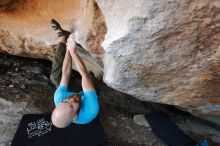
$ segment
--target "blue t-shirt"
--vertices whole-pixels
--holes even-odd
[[[70,96],[74,94],[79,94],[81,98],[81,107],[76,119],[75,123],[80,124],[86,124],[92,121],[97,115],[99,111],[99,108],[98,97],[95,91],[89,91],[83,92],[83,91],[78,93],[74,92],[68,92],[67,90],[67,86],[59,86],[55,92],[54,97],[54,101],[56,106],[57,106]]]

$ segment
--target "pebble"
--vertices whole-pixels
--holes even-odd
[[[133,120],[134,123],[138,125],[147,126],[145,127],[150,127],[149,123],[148,122],[143,114],[137,114],[139,115],[134,115]]]
[[[11,84],[10,83],[9,88],[13,88],[15,86]]]
[[[43,79],[48,80],[48,77],[44,75],[43,76],[42,75]]]
[[[21,84],[20,88],[23,89],[25,89],[27,87],[23,84]]]
[[[15,70],[17,73],[19,69],[18,68],[17,66],[15,69]]]

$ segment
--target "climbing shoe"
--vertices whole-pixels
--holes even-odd
[[[56,34],[57,32],[58,37],[63,36],[67,37],[65,38],[67,39],[69,37],[70,33],[69,31],[63,30],[59,23],[55,20],[53,19],[51,19],[51,26],[54,31],[55,29]]]

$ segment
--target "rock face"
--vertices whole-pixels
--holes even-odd
[[[80,15],[83,16],[79,18],[77,26],[77,39],[76,41],[83,45],[84,48],[89,51],[96,60],[101,66],[103,69],[103,61],[104,51],[101,45],[101,44],[103,41],[107,30],[103,15],[97,4],[94,0],[86,1],[81,0],[81,8]]]
[[[193,114],[210,120],[215,118],[215,123],[220,124],[220,31],[220,1],[216,0],[184,0],[180,1],[174,0],[163,0],[155,1],[145,0],[124,2],[123,0],[113,0],[109,1],[101,0],[96,0],[104,16],[106,25],[108,30],[102,45],[105,51],[104,62],[104,81],[110,86],[116,89],[134,96],[143,101],[149,101],[175,105],[185,109]]]
[[[64,2],[53,2],[48,0],[16,1],[5,0],[0,2],[0,50],[11,54],[30,57],[51,59],[54,51],[51,47],[57,41],[48,24],[50,18],[54,18],[60,21],[66,29],[75,29],[77,32],[77,41],[89,52],[91,56],[85,55],[84,58],[89,65],[94,71],[97,76],[103,72],[104,74],[103,80],[110,86],[117,90],[130,94],[143,101],[148,101],[174,105],[195,115],[212,121],[218,124],[220,123],[220,19],[220,4],[219,0],[161,0],[155,1],[147,0],[131,1],[115,0],[88,0],[74,1],[68,0]]]
[[[67,1],[63,2],[59,1],[54,2],[49,0],[34,0],[30,1],[20,0],[1,0],[0,3],[0,48],[1,52],[7,52],[11,54],[16,55],[37,58],[48,58],[46,59],[52,58],[54,51],[50,45],[54,45],[57,41],[55,33],[50,27],[50,19],[52,18],[56,19],[62,23],[65,28],[70,30],[73,29],[74,18],[76,18],[79,7],[79,1]]]
[[[0,51],[15,55],[34,58],[41,58],[48,59],[52,60],[54,55],[54,46],[58,41],[57,35],[55,33],[51,28],[50,23],[51,17],[59,21],[64,29],[71,31],[75,30],[78,23],[77,22],[79,17],[80,11],[80,1],[76,0],[56,1],[56,2],[48,0],[34,0],[30,1],[20,0],[1,0],[0,3]],[[91,56],[86,53],[82,53],[81,55],[89,68],[91,70],[99,77],[102,71],[101,65],[92,59]],[[98,20],[99,13],[95,14]],[[98,43],[100,47],[101,43]],[[96,58],[100,58],[99,56]]]

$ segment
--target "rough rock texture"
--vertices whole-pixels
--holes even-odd
[[[54,50],[49,46],[56,43],[57,39],[55,34],[50,27],[49,23],[51,18],[55,18],[56,19],[63,24],[64,28],[71,30],[73,27],[74,20],[77,16],[77,14],[79,7],[79,1],[67,1],[63,2],[59,1],[54,2],[49,0],[33,0],[29,1],[25,0],[4,0],[0,2],[0,39],[0,48],[1,52],[4,51],[15,55],[31,57],[36,58],[52,58]]]
[[[94,0],[87,1],[83,0],[81,0],[81,8],[80,15],[83,16],[79,18],[77,26],[77,42],[78,42],[83,45],[84,48],[89,51],[99,64],[103,67],[103,59],[104,51],[101,45],[102,41],[103,42],[105,35],[107,31],[106,25],[102,13],[97,4]]]
[[[19,123],[19,121],[21,118],[23,114],[38,113],[39,113],[39,109],[38,109],[35,107],[27,107],[27,103],[25,102],[19,102],[13,103],[4,99],[0,98],[0,107],[1,105],[0,112],[0,133],[1,137],[0,138],[0,145],[3,146],[9,146]]]
[[[54,18],[60,21],[65,28],[70,30],[75,29],[77,32],[77,41],[89,52],[81,51],[81,55],[94,73],[98,76],[104,72],[104,76],[103,80],[110,86],[125,93],[132,95],[141,100],[175,105],[180,108],[200,117],[210,120],[218,124],[220,123],[220,34],[220,0],[159,0],[155,1],[151,0],[128,1],[118,0],[90,0],[55,2],[48,0],[34,0],[30,1],[20,0],[2,0],[0,3],[0,51],[16,55],[38,58],[52,58],[54,51],[50,46],[55,44],[57,40],[48,23],[50,18]]]
[[[218,124],[220,123],[220,33],[220,1],[216,0],[184,0],[180,1],[174,0],[161,0],[157,1],[145,0],[124,2],[123,0],[113,0],[109,1],[101,0],[97,0],[98,5],[103,13],[108,30],[102,45],[105,51],[104,62],[104,81],[110,86],[116,89],[134,96],[141,100],[157,102],[175,105],[196,115],[210,120],[215,119],[214,121]]]
[[[1,0],[0,3],[0,51],[15,55],[34,58],[41,58],[48,59],[52,60],[54,53],[54,46],[58,41],[57,36],[50,26],[50,19],[53,18],[57,20],[61,23],[63,28],[72,31],[76,29],[77,24],[79,16],[80,8],[80,1],[76,0],[56,1],[56,2],[48,0],[33,0],[29,1],[25,0]],[[96,59],[91,59],[91,55],[88,55],[88,53],[83,53],[79,55],[81,55],[89,68],[89,70],[93,71],[98,78],[102,73],[101,62],[103,55],[97,57],[97,62]],[[99,20],[100,13],[96,12],[94,17]],[[90,31],[90,36],[95,37]],[[102,52],[102,49],[95,51]],[[97,42],[101,47],[101,43]],[[92,46],[91,42],[89,46]]]

